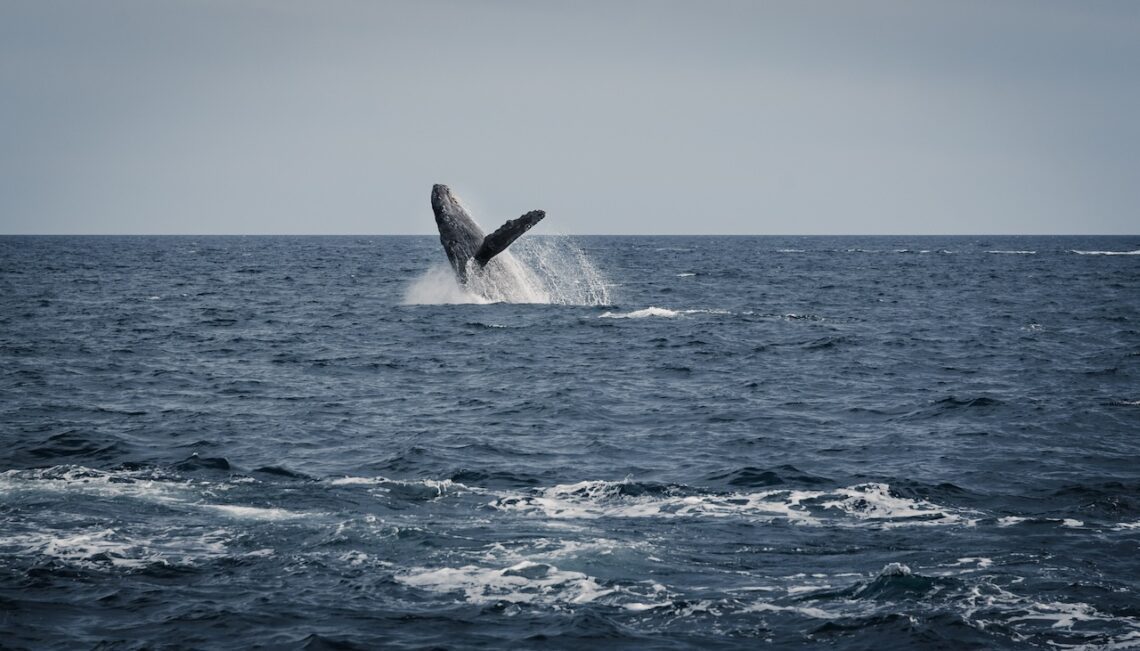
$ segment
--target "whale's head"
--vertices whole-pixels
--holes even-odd
[[[431,202],[433,210],[437,218],[441,215],[457,213],[462,211],[461,205],[448,186],[441,184],[435,184],[432,189]]]

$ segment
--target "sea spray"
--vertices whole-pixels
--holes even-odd
[[[421,275],[411,281],[404,293],[403,304],[408,305],[474,304],[484,304],[492,301],[472,292],[457,283],[452,269],[445,263],[432,266]]]
[[[482,304],[494,302],[572,305],[611,305],[608,285],[601,273],[580,247],[570,238],[563,236],[535,236],[519,242],[493,259],[483,268],[477,268],[474,262],[469,262],[467,283],[461,286],[449,268],[441,264],[432,267],[410,283],[404,295],[404,304]]]

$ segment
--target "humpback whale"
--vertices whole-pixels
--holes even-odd
[[[473,259],[478,268],[484,267],[490,260],[503,251],[519,237],[545,217],[545,212],[541,210],[530,211],[518,218],[508,221],[489,235],[485,235],[478,225],[446,185],[436,184],[432,188],[431,202],[442,245],[460,283],[466,283],[469,261]]]

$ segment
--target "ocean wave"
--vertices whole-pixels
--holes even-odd
[[[285,520],[305,517],[312,514],[282,508],[233,504],[214,503],[209,500],[242,484],[257,483],[255,478],[243,476],[234,476],[219,482],[188,480],[155,468],[146,468],[130,470],[101,470],[78,466],[69,465],[31,470],[12,470],[0,473],[0,493],[15,498],[21,493],[34,492],[46,492],[69,496],[129,499],[182,510],[208,510],[238,519],[267,520]]]
[[[1067,518],[1032,517],[1014,516],[1004,516],[997,520],[998,526],[1005,527],[1024,524],[1035,525],[1058,525],[1070,528],[1079,528],[1084,527],[1084,522],[1079,520]]]
[[[1111,256],[1134,255],[1140,255],[1140,250],[1124,251],[1089,250],[1070,250],[1071,253],[1082,255],[1096,255]]]
[[[967,564],[967,569],[915,568],[901,562],[890,562],[872,576],[858,576],[854,582],[844,584],[844,575],[793,576],[782,589],[786,596],[770,596],[774,591],[764,588],[763,598],[751,603],[738,599],[722,601],[713,610],[728,616],[738,613],[759,612],[798,618],[830,620],[829,625],[844,622],[843,628],[871,626],[881,623],[884,614],[894,612],[903,604],[921,601],[947,608],[958,618],[978,630],[1008,630],[1018,641],[1070,649],[1127,648],[1140,639],[1140,621],[1124,613],[1106,612],[1082,601],[1040,599],[1019,594],[1016,590],[1021,578],[978,572],[991,567],[991,559],[963,558],[956,565]]]
[[[499,602],[552,604],[557,603],[580,604],[589,603],[615,591],[601,586],[595,578],[580,572],[563,570],[549,564],[530,561],[522,561],[505,568],[490,568],[468,565],[453,568],[447,567],[434,569],[413,568],[396,575],[394,580],[405,585],[440,593],[463,593],[465,602],[483,604]]]
[[[201,508],[210,509],[233,518],[254,520],[273,521],[291,520],[311,516],[312,514],[280,508],[268,507],[257,507],[229,504],[201,504]]]
[[[673,318],[684,315],[702,314],[723,315],[728,315],[732,313],[726,310],[712,309],[697,309],[675,310],[651,306],[640,310],[622,313],[606,312],[600,315],[599,318],[625,319],[635,319],[653,317]]]
[[[973,526],[981,515],[967,510],[943,507],[922,499],[905,498],[894,495],[887,484],[870,483],[831,490],[772,490],[755,492],[710,493],[679,486],[645,484],[640,482],[595,480],[555,486],[520,495],[503,495],[489,505],[498,510],[540,515],[553,519],[643,518],[739,518],[747,520],[786,521],[794,524],[851,526],[871,524],[882,527],[948,525]]]
[[[203,530],[191,528],[150,533],[118,527],[97,526],[61,531],[46,529],[0,534],[0,553],[17,553],[25,556],[51,559],[68,565],[97,569],[118,568],[136,570],[156,564],[167,565],[189,565],[208,558],[219,558],[229,554],[228,546],[234,535],[222,529]]]
[[[1134,648],[1135,643],[1140,641],[1140,619],[1102,612],[1090,604],[1078,601],[1053,601],[1024,596],[1016,593],[1011,586],[1001,585],[992,577],[970,585],[969,590],[956,605],[963,619],[973,626],[983,629],[996,623],[1008,627],[1015,636],[1023,641],[1032,641],[1036,638],[1052,647],[1072,649],[1115,649]],[[1063,631],[1067,634],[1063,641],[1056,640],[1056,634]]]
[[[396,571],[394,580],[407,588],[453,596],[457,601],[477,605],[495,605],[511,615],[520,612],[519,605],[566,611],[588,604],[620,609],[644,625],[672,626],[682,621],[697,621],[718,630],[729,629],[757,615],[779,619],[780,623],[812,626],[816,633],[880,627],[918,601],[953,614],[956,626],[964,622],[978,631],[1008,631],[1017,639],[1068,648],[1125,648],[1140,637],[1140,622],[1125,612],[1108,611],[1076,599],[1051,599],[1019,594],[1020,577],[993,573],[991,558],[965,557],[945,566],[920,567],[901,561],[889,561],[877,571],[803,574],[756,577],[746,571],[734,572],[738,585],[685,590],[660,580],[608,580],[537,556],[504,562],[493,556],[480,563],[465,563],[440,567],[410,567]],[[933,633],[940,625],[937,619],[910,620],[910,626]]]
[[[615,313],[607,311],[598,318],[631,319],[653,317],[660,317],[671,318],[681,316],[682,312],[663,308],[653,307],[647,308],[626,313]]]
[[[162,503],[185,502],[194,498],[198,493],[197,489],[173,475],[169,475],[158,469],[120,470],[105,471],[76,465],[64,465],[32,470],[11,470],[0,473],[0,494],[12,495],[28,491],[63,493],[110,497],[125,497]]]
[[[432,479],[406,480],[391,479],[384,477],[358,477],[346,476],[327,480],[329,485],[342,487],[349,486],[365,486],[406,499],[417,500],[421,499],[432,500],[460,492],[481,492],[480,490],[449,479],[436,480]]]

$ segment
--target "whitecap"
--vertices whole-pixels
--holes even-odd
[[[200,560],[225,556],[231,535],[224,530],[198,531],[166,530],[158,537],[139,532],[107,527],[100,527],[66,532],[50,529],[0,535],[0,549],[14,548],[24,555],[41,555],[72,565],[94,568],[109,567],[135,569],[156,563],[169,564],[187,564]]]
[[[675,310],[651,306],[647,308],[625,313],[616,313],[607,311],[598,317],[601,318],[626,319],[634,319],[652,317],[657,317],[672,318],[683,315],[705,314],[718,315],[731,315],[730,311],[718,309],[697,309]]]
[[[866,484],[826,491],[790,490],[774,490],[751,493],[707,494],[674,494],[667,491],[651,495],[627,495],[624,488],[630,481],[593,480],[555,486],[525,494],[502,495],[491,503],[491,507],[499,510],[541,515],[551,519],[645,518],[714,518],[731,517],[771,521],[784,520],[795,524],[852,526],[870,522],[878,527],[975,525],[980,514],[942,507],[927,501],[892,496],[886,484]]]
[[[615,313],[607,311],[598,318],[633,319],[651,317],[659,317],[672,318],[680,315],[681,312],[664,308],[651,307],[626,313]]]
[[[956,559],[955,563],[948,567],[957,567],[974,566],[963,571],[969,572],[987,569],[993,565],[993,559],[986,557],[964,557]]]
[[[884,566],[878,575],[884,577],[890,577],[909,576],[913,575],[913,572],[909,566],[898,562],[891,562]]]
[[[615,591],[601,587],[596,579],[580,572],[562,570],[552,565],[530,561],[522,561],[506,568],[498,569],[467,565],[455,568],[446,567],[437,569],[415,568],[395,576],[396,581],[409,586],[440,593],[463,592],[466,602],[479,604],[499,602],[552,604],[557,603],[584,604]]]
[[[186,481],[174,481],[166,478],[153,471],[105,471],[79,466],[68,465],[29,470],[11,470],[0,473],[0,493],[20,492],[25,491],[67,493],[108,497],[123,497],[161,503],[185,502],[196,497],[198,490]]]
[[[633,602],[624,604],[624,608],[633,612],[642,612],[665,607],[669,607],[673,605],[671,601],[667,602],[657,603],[647,603]]]
[[[837,619],[843,616],[841,614],[829,612],[819,608],[807,606],[780,606],[766,602],[757,602],[744,608],[742,612],[789,612],[817,619]]]
[[[1018,516],[1006,516],[998,519],[997,524],[1001,527],[1008,527],[1024,523],[1047,524],[1055,524],[1069,528],[1079,528],[1084,526],[1084,522],[1079,520],[1067,518],[1033,518]]]
[[[381,491],[388,492],[393,487],[426,488],[436,493],[436,497],[442,497],[447,493],[456,491],[481,492],[480,490],[449,479],[437,480],[433,479],[403,480],[392,479],[380,476],[374,477],[366,477],[346,476],[327,480],[330,485],[337,486],[369,486]]]
[[[202,508],[210,509],[234,518],[241,519],[273,521],[296,519],[306,517],[310,514],[286,510],[281,508],[265,507],[256,507],[237,505],[211,504],[201,504]]]

